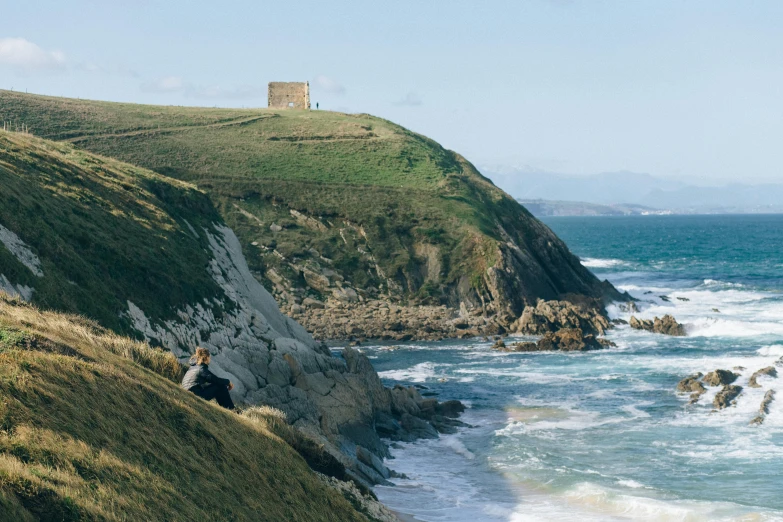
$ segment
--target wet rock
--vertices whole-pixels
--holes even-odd
[[[505,350],[506,346],[503,340],[499,339],[493,344],[492,349],[497,350]]]
[[[653,320],[639,319],[634,316],[631,317],[629,324],[633,329],[642,330],[666,335],[677,336],[685,336],[686,334],[684,327],[674,319],[675,318],[668,314],[661,318],[655,317]]]
[[[675,318],[668,314],[660,319],[656,317],[653,324],[653,332],[673,336],[685,336],[686,334],[684,327],[674,319]]]
[[[465,406],[460,401],[456,400],[451,400],[440,403],[438,403],[435,408],[436,413],[445,417],[456,418],[465,411]]]
[[[540,351],[550,350],[571,351],[584,351],[601,349],[603,347],[592,334],[585,335],[581,329],[575,328],[565,328],[553,333],[547,333],[538,341],[537,346]]]
[[[776,367],[770,366],[765,368],[764,368],[757,371],[752,375],[749,381],[749,387],[754,388],[760,388],[761,386],[757,381],[758,377],[764,376],[777,377],[777,372]]]
[[[769,406],[775,397],[775,390],[768,390],[765,395],[760,405],[759,413],[765,415],[769,413]]]
[[[502,350],[502,351],[513,352],[530,352],[539,351],[537,343],[533,342],[517,342],[519,343],[514,343]]]
[[[700,372],[687,377],[680,381],[677,386],[677,392],[690,393],[690,399],[689,403],[692,404],[697,403],[699,399],[707,390],[699,380],[704,375]]]
[[[732,405],[734,400],[742,391],[742,387],[737,385],[725,385],[719,393],[715,397],[713,401],[713,405],[715,409],[720,410]]]
[[[429,439],[434,438],[438,438],[438,432],[429,422],[414,416],[408,413],[405,413],[401,416],[400,423],[404,430],[405,430],[415,438]]]
[[[629,321],[629,324],[631,328],[639,330],[643,330],[653,332],[653,321],[649,320],[639,319],[634,316],[632,316]]]
[[[763,423],[767,414],[769,413],[769,406],[774,399],[775,395],[775,390],[768,390],[765,395],[760,405],[759,410],[759,414],[754,418],[750,421],[750,425],[759,425]]]
[[[704,377],[703,382],[709,386],[717,386],[731,384],[739,377],[739,375],[728,370],[718,369],[709,373]]]
[[[616,343],[608,339],[601,337],[597,337],[596,340],[603,348],[616,347],[617,345]]]
[[[566,301],[549,301],[539,300],[535,307],[527,306],[518,320],[511,325],[512,330],[521,333],[531,335],[541,335],[558,331],[558,330],[575,328],[591,334],[602,334],[612,326],[597,303],[587,302],[576,304]]]
[[[678,300],[685,302],[689,302],[690,300],[689,298],[683,297],[677,297]]]
[[[706,391],[700,380],[703,376],[702,372],[698,372],[681,380],[677,385],[677,391],[685,393],[696,392],[702,392]]]
[[[719,309],[717,308],[712,308],[712,312],[719,313],[721,313]]]
[[[660,295],[658,296],[662,301],[666,302],[670,302],[670,300],[669,296],[664,295]]]

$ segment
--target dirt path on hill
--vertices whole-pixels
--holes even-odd
[[[115,133],[87,134],[59,141],[74,143],[91,139],[111,138],[136,136],[137,135],[175,132],[195,129],[227,127],[251,123],[269,117],[267,114],[251,117],[238,119],[203,125],[189,125],[174,127],[162,127],[141,129],[133,131]]]

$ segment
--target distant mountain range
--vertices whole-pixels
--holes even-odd
[[[783,184],[765,184],[759,185],[733,184],[721,186],[698,186],[675,180],[657,177],[649,174],[620,171],[587,175],[571,175],[531,169],[520,169],[497,167],[485,167],[480,170],[504,190],[527,206],[534,200],[543,200],[551,208],[560,208],[566,213],[548,214],[543,215],[603,215],[645,213],[649,211],[667,211],[671,213],[783,213]],[[579,206],[562,205],[567,202],[580,202],[584,213],[579,214]],[[609,209],[596,209],[588,204],[609,206]]]

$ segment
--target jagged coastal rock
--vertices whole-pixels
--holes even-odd
[[[727,370],[717,369],[714,371],[710,372],[704,376],[703,382],[709,386],[718,386],[732,384],[739,376],[739,374]]]
[[[733,404],[735,399],[739,396],[742,391],[742,387],[737,385],[725,385],[714,398],[713,403],[714,408],[719,410],[727,407]]]
[[[532,335],[542,335],[562,329],[578,329],[588,334],[601,335],[612,326],[602,309],[600,302],[583,298],[575,303],[564,301],[550,301],[538,300],[535,306],[527,306],[520,317],[511,326],[512,331],[523,334]]]
[[[536,342],[521,342],[508,345],[499,340],[492,348],[499,351],[514,352],[555,351],[586,351],[597,350],[608,347],[617,346],[612,341],[601,338],[597,338],[592,334],[585,335],[581,329],[577,328],[562,328],[554,332],[547,332]]]
[[[684,326],[676,321],[673,316],[668,314],[661,318],[656,317],[652,320],[639,319],[634,316],[632,316],[629,322],[631,328],[667,335],[676,336],[685,336],[686,332]]]
[[[767,376],[775,378],[778,374],[776,368],[771,366],[759,370],[753,373],[749,381],[748,386],[752,388],[760,388],[761,386],[757,381],[758,377]]]

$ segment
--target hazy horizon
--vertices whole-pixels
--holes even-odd
[[[51,95],[155,104],[264,107],[268,81],[311,81],[313,102],[328,110],[373,113],[427,135],[479,165],[523,166],[542,171],[576,175],[627,170],[697,184],[782,182],[783,98],[783,37],[778,29],[783,21],[783,4],[767,1],[748,4],[725,1],[630,3],[616,1],[538,0],[523,2],[404,2],[386,6],[347,1],[335,7],[307,0],[291,5],[238,1],[220,4],[144,1],[128,5],[103,4],[88,0],[74,0],[66,5],[49,1],[15,5],[4,12],[5,28],[0,33],[0,88]]]

